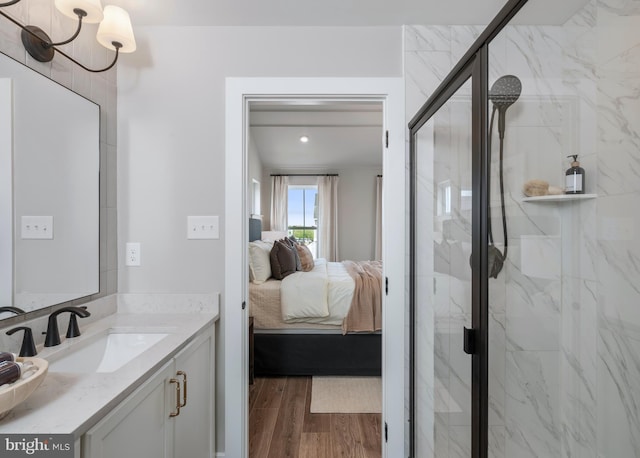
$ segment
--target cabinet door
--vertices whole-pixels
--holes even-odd
[[[169,401],[167,381],[174,373],[173,360],[167,364],[142,385],[83,436],[83,457],[88,458],[113,458],[117,457],[160,458],[168,456],[167,450],[171,445],[167,438],[171,438],[171,422],[167,421],[168,416],[173,406]]]
[[[187,393],[186,405],[180,409],[180,415],[173,418],[174,426],[173,457],[206,458],[214,456],[215,431],[214,418],[214,373],[213,328],[211,331],[199,337],[179,353],[175,359],[175,369],[186,374],[187,388],[182,391]],[[174,375],[176,379],[181,379],[182,375]]]

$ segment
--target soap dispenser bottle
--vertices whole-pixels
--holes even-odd
[[[574,158],[570,168],[566,171],[565,184],[565,194],[583,194],[585,191],[585,172],[577,159],[578,155],[571,155],[566,157]]]

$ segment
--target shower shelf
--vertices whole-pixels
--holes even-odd
[[[591,199],[597,198],[597,194],[563,194],[559,195],[552,195],[529,197],[525,197],[521,200],[524,202],[560,202]]]

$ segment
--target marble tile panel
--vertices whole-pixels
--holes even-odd
[[[624,195],[603,197],[598,199],[598,246],[599,250],[598,265],[598,279],[599,283],[598,292],[600,310],[603,316],[640,326],[640,314],[637,307],[640,302],[640,246],[637,236],[640,225],[640,214],[632,209],[637,208],[638,193]]]
[[[520,239],[520,271],[524,275],[529,277],[552,280],[556,280],[560,279],[561,271],[561,249],[563,241],[559,236],[548,236],[522,235]]]
[[[494,425],[505,426],[505,392],[506,370],[506,318],[503,313],[499,314],[489,313],[489,388],[489,425],[496,426]],[[504,438],[503,443],[502,450],[504,450]]]
[[[560,324],[557,315],[542,316],[535,313],[515,315],[506,316],[506,345],[508,351],[556,351],[560,350],[559,339]]]
[[[563,302],[561,324],[560,395],[560,406],[562,430],[562,457],[596,457],[596,387],[597,331],[597,282],[565,277],[563,281]]]
[[[635,324],[601,315],[599,319],[600,327],[598,336],[597,423],[597,443],[599,456],[624,457],[640,456],[640,407],[640,392],[638,388],[640,384],[640,328]]]
[[[598,46],[597,55],[599,64],[607,64],[618,56],[637,44],[637,29],[640,22],[640,9],[634,1],[628,1],[624,0],[624,5],[617,6],[613,7],[600,2],[597,14]]]
[[[407,110],[413,115],[435,91],[438,86],[450,71],[452,67],[451,57],[449,52],[431,52],[417,51],[405,53],[405,83],[407,90],[407,93],[412,96],[407,98]],[[413,108],[409,110],[409,105]]]
[[[599,185],[602,192],[608,194],[638,190],[637,182],[640,181],[640,124],[640,80],[624,78],[608,78],[599,83],[598,106],[599,146],[601,159],[598,165],[602,170]]]
[[[507,37],[506,59],[507,63],[505,70],[509,73],[516,75],[523,81],[523,94],[543,94],[548,95],[561,93],[560,86],[563,65],[562,58],[562,47],[564,43],[564,33],[561,28],[550,26],[510,26],[506,29]]]
[[[471,456],[471,426],[451,426],[449,429],[449,458],[466,458]]]
[[[559,457],[561,438],[558,405],[559,398],[558,387],[559,380],[558,369],[559,352],[550,351],[534,352],[519,351],[513,352],[508,351],[507,355],[506,378],[506,433],[505,456],[523,458],[532,457]]]
[[[531,314],[535,314],[539,316],[556,316],[560,313],[561,295],[561,280],[538,279],[524,275],[519,269],[515,267],[514,262],[518,263],[516,250],[511,250],[509,255],[514,257],[506,263],[507,268],[508,282],[506,288],[507,307],[506,310],[507,316],[519,316]]]
[[[434,344],[433,348],[434,352],[434,373],[437,380],[442,386],[448,389],[450,377],[450,336],[449,332],[443,332],[439,330],[435,332],[434,339]]]
[[[449,52],[451,47],[451,27],[447,26],[427,25],[429,26],[417,25],[406,25],[403,27],[404,35],[404,51],[438,51]]]
[[[452,61],[454,65],[460,60],[480,35],[485,27],[476,25],[455,25],[450,27],[451,31],[450,36],[450,49]]]
[[[448,389],[451,396],[461,411],[454,412],[450,412],[449,421],[449,425],[466,426],[471,424],[471,357],[463,351],[463,326],[470,327],[471,319],[470,315],[463,319],[457,320],[452,326],[450,334],[450,348],[449,363],[450,367],[449,384]]]
[[[504,314],[506,309],[506,271],[503,267],[503,272],[495,279],[490,277],[489,286],[489,313],[498,315]]]
[[[600,255],[597,239],[596,210],[599,202],[595,199],[582,201],[566,202],[562,204],[562,223],[561,270],[563,276],[588,280],[596,280],[597,263]]]
[[[489,426],[488,433],[488,454],[489,458],[506,458],[505,451],[505,442],[506,428],[503,426]]]
[[[596,26],[597,15],[597,0],[590,0],[579,10],[570,18],[563,25],[563,27],[568,28],[590,28]]]
[[[470,279],[459,279],[455,277],[451,277],[450,289],[449,316],[456,319],[463,320],[471,314],[472,294]],[[467,256],[463,259],[467,267],[468,265],[469,257]]]

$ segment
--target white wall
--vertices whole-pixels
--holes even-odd
[[[128,240],[141,242],[142,266],[133,268],[119,264],[119,292],[221,292],[224,301],[224,222],[220,220],[221,240],[186,241],[186,216],[192,214],[224,215],[224,179],[242,180],[242,177],[224,177],[224,95],[226,77],[304,77],[376,77],[402,75],[401,29],[397,27],[324,28],[320,27],[141,27],[136,29],[139,51],[121,58],[118,75],[118,154],[118,237],[120,251]],[[217,341],[217,450],[222,451],[224,399],[224,315]]]
[[[373,260],[375,256],[376,191],[376,176],[383,173],[381,168],[351,168],[339,170],[340,179],[338,189],[338,199],[339,225],[338,234],[339,254],[340,260]]]

